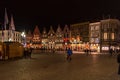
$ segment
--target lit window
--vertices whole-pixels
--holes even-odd
[[[107,39],[108,35],[107,37],[107,33],[104,33],[104,39]]]
[[[91,30],[94,30],[94,26],[91,26]]]
[[[96,38],[95,41],[95,43],[99,43],[99,38]]]
[[[94,29],[99,30],[99,26],[95,26],[97,27]]]
[[[94,43],[94,38],[91,38],[91,43]]]
[[[114,39],[114,33],[112,33],[111,38],[112,39]]]
[[[102,47],[102,50],[109,50],[109,47]]]

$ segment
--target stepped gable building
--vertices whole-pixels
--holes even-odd
[[[46,32],[46,28],[44,26],[43,31],[41,35],[42,43],[42,48],[47,49],[48,47],[48,33]]]
[[[63,32],[59,24],[58,27],[56,31],[56,35],[55,40],[56,49],[60,50],[63,49]]]
[[[34,45],[31,47],[36,48],[41,48],[41,34],[39,30],[38,26],[36,26],[33,33],[32,45]]]
[[[55,47],[55,33],[51,25],[50,28],[50,29],[48,33],[48,49],[54,49]]]
[[[68,26],[69,25],[65,25],[64,29],[63,30],[63,45],[64,49],[66,49],[70,47],[70,30]]]
[[[30,30],[29,30],[27,34],[26,35],[26,43],[27,45],[25,46],[30,47],[32,46],[32,38],[33,36]]]

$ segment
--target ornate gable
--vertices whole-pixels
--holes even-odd
[[[42,38],[47,38],[47,32],[45,27],[44,26],[42,34]]]
[[[34,30],[33,35],[40,35],[40,32],[38,26],[36,26]]]
[[[55,34],[54,30],[53,29],[51,25],[50,27],[50,31],[49,29],[48,35]]]
[[[68,25],[65,25],[63,32],[65,33],[69,33],[70,31]]]
[[[33,33],[33,42],[40,42],[41,41],[40,38],[41,40],[40,36],[40,32],[38,26],[36,26]]]

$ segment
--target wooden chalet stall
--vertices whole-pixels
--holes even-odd
[[[1,41],[0,45],[0,49],[1,55],[3,60],[6,60],[11,58],[22,57],[23,56],[24,48],[20,43],[14,42],[4,42],[2,43]]]

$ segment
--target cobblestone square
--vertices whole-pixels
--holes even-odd
[[[82,54],[73,54],[72,57],[72,61],[70,62],[66,61],[66,54],[60,54],[42,53],[38,54],[34,53],[33,55],[32,53],[32,58],[30,59],[31,58],[24,59],[26,58],[14,60],[0,61],[0,80],[120,80],[120,76],[117,73],[118,68],[118,64],[116,59],[116,55],[111,56],[107,54],[102,55],[98,54],[91,54],[87,56],[88,55]]]

